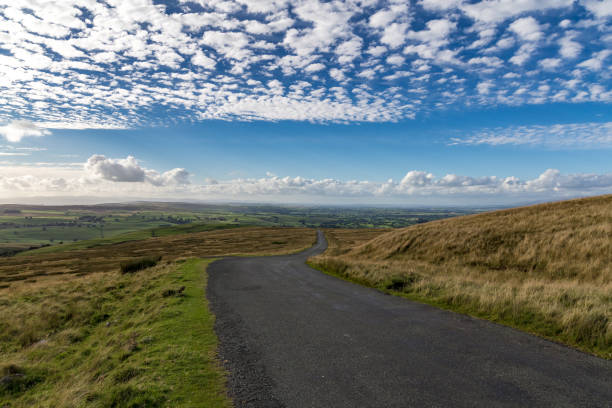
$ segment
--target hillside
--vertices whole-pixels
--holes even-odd
[[[374,260],[408,260],[429,262],[435,264],[455,263],[487,270],[511,270],[524,276],[545,277],[552,279],[575,278],[609,284],[612,274],[612,195],[538,205],[437,221],[401,229],[383,235],[351,251],[349,256]]]
[[[313,265],[328,272],[386,290],[390,290],[413,298],[514,326],[608,357],[612,356],[612,195],[531,206],[429,222],[381,234],[366,242],[357,245],[343,244],[341,236],[334,236],[335,249],[311,260]]]

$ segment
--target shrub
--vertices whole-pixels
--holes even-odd
[[[134,260],[123,262],[120,265],[120,269],[123,274],[129,273],[133,273],[141,270],[155,266],[161,260],[162,256],[156,256],[154,257],[146,257]]]
[[[27,371],[23,368],[12,364],[3,367],[0,377],[0,396],[11,394],[22,393],[45,379],[43,377],[40,373],[34,373]]]
[[[383,282],[384,288],[388,290],[400,291],[404,291],[414,284],[418,278],[415,274],[411,274],[406,276],[393,276]]]

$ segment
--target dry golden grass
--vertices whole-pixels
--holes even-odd
[[[328,243],[328,248],[325,254],[327,255],[336,256],[341,255],[364,243],[368,242],[384,233],[387,233],[391,230],[384,228],[386,229],[323,229]]]
[[[532,206],[436,221],[389,232],[359,245],[349,244],[350,234],[335,237],[334,251],[312,259],[312,263],[322,269],[372,286],[398,291],[408,296],[517,327],[573,345],[607,358],[612,358],[612,195]]]
[[[55,275],[80,275],[117,270],[121,262],[147,256],[161,255],[165,261],[195,257],[202,257],[257,254],[277,254],[295,252],[311,246],[316,239],[315,231],[311,229],[293,228],[269,228],[253,227],[211,231],[170,236],[94,247],[89,249],[14,257],[0,258],[0,294],[4,290],[9,289],[19,281],[40,281],[55,280]]]

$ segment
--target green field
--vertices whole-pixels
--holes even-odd
[[[204,291],[207,277],[205,269],[210,260],[191,259],[183,263],[164,264],[132,274],[109,273],[78,279],[69,289],[60,282],[44,285],[32,285],[3,299],[0,304],[0,347],[1,361],[0,407],[75,407],[80,406],[103,407],[155,407],[170,406],[193,407],[231,407],[225,391],[225,373],[215,358],[217,340],[213,330],[214,318],[209,312]]]

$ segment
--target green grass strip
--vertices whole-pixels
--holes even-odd
[[[0,375],[3,379],[0,389],[0,407],[124,407],[128,408],[185,407],[223,408],[233,406],[226,392],[226,373],[216,358],[217,340],[214,330],[214,317],[210,312],[205,294],[207,282],[206,266],[213,260],[190,259],[182,263],[163,265],[125,275],[108,273],[97,280],[81,283],[77,286],[43,290],[41,299],[34,295],[10,300],[20,307],[47,313],[47,317],[39,320],[50,334],[34,344],[22,346],[14,339],[0,335]],[[40,338],[36,327],[32,327],[34,339]],[[50,318],[54,323],[52,328],[47,322]],[[39,301],[45,304],[34,308]]]
[[[168,390],[163,406],[174,407],[230,407],[231,403],[226,395],[225,386],[226,376],[216,358],[217,338],[214,332],[214,317],[209,311],[205,293],[207,281],[206,266],[212,261],[192,259],[186,262],[175,273],[170,275],[171,285],[166,291],[178,290],[185,285],[184,293],[166,297],[171,300],[167,308],[162,312],[160,320],[151,325],[150,336],[158,341],[153,342],[152,346],[143,351],[143,362],[147,361],[149,366],[153,365],[153,370],[156,375],[150,378],[162,378]]]

